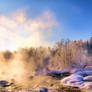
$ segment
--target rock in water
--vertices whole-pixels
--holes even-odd
[[[48,92],[48,89],[47,88],[43,88],[38,92]]]
[[[5,80],[1,80],[0,82],[0,86],[3,87],[7,87],[13,84],[11,83],[9,83],[9,82]]]

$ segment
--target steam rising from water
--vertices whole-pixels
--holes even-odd
[[[19,10],[13,13],[8,16],[4,15],[0,15],[0,46],[0,50],[5,50],[6,52],[6,49],[13,51],[19,48],[31,47],[31,46],[35,47],[40,46],[46,46],[44,47],[52,46],[52,43],[48,41],[49,36],[51,35],[51,30],[52,32],[53,27],[57,27],[57,23],[56,19],[54,15],[51,11],[45,11],[41,14],[40,15],[33,18],[31,17],[32,16],[28,17],[24,10]],[[13,53],[13,58],[10,57],[9,60],[4,58],[2,52],[0,52],[0,80],[6,80],[11,81],[12,79],[16,81],[17,82],[24,82],[24,80],[26,81],[30,75],[30,68],[32,65],[31,66],[26,63],[26,62],[21,59],[22,54],[18,53]]]
[[[27,74],[28,74],[26,69],[25,68],[25,64],[21,59],[20,60],[21,56],[20,54],[15,54],[14,59],[9,61],[3,62],[5,61],[0,61],[0,80],[6,80],[10,81],[15,80],[15,82],[17,82],[21,83],[25,81],[26,79],[27,81]],[[7,64],[7,62],[8,62],[8,63]]]

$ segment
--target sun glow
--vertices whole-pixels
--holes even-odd
[[[57,26],[57,22],[54,16],[50,11],[46,11],[42,14],[41,15],[34,18],[28,18],[26,14],[22,11],[17,11],[19,12],[16,12],[12,14],[10,15],[12,16],[0,16],[0,50],[4,50],[8,49],[12,51],[12,50],[16,50],[17,48],[21,48],[33,46],[35,47],[40,46],[50,46],[53,44],[48,41],[48,37],[52,34],[51,33],[53,26]]]

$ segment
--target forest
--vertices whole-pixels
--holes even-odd
[[[84,67],[88,65],[92,64],[92,37],[88,40],[83,41],[81,40],[77,40],[71,41],[68,39],[65,40],[63,39],[55,44],[51,49],[51,47],[45,48],[46,47],[41,47],[33,48],[35,47],[25,48],[20,48],[16,51],[10,52],[12,51],[6,50],[8,51],[1,51],[0,54],[0,62],[3,62],[7,64],[7,63],[12,62],[16,57],[20,60],[18,61],[25,63],[25,68],[31,71],[29,72],[32,74],[40,73],[44,73],[43,74],[51,70],[59,70],[66,69],[74,67]]]

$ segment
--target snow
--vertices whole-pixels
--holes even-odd
[[[85,75],[85,72],[83,68],[73,68],[69,71],[71,72],[69,73],[76,74],[83,76]]]
[[[92,75],[90,76],[84,77],[84,80],[87,81],[92,81]]]
[[[92,66],[86,66],[84,69],[84,71],[92,71]]]
[[[70,73],[73,73],[71,75],[62,79],[61,80],[61,84],[69,86],[75,86],[81,88],[86,88],[87,89],[92,88],[92,81],[91,83],[92,79],[92,66],[88,66],[86,67],[83,69],[84,68],[80,68],[76,69],[76,68],[70,70]]]
[[[92,88],[92,82],[85,82],[83,87],[81,88],[85,88],[88,89]]]
[[[74,83],[83,81],[83,77],[77,74],[74,74],[70,75],[70,76],[65,78],[61,80],[61,83],[68,85],[71,85],[76,84]],[[74,86],[75,86],[76,85],[74,85]]]
[[[84,71],[86,75],[92,75],[92,71]]]

